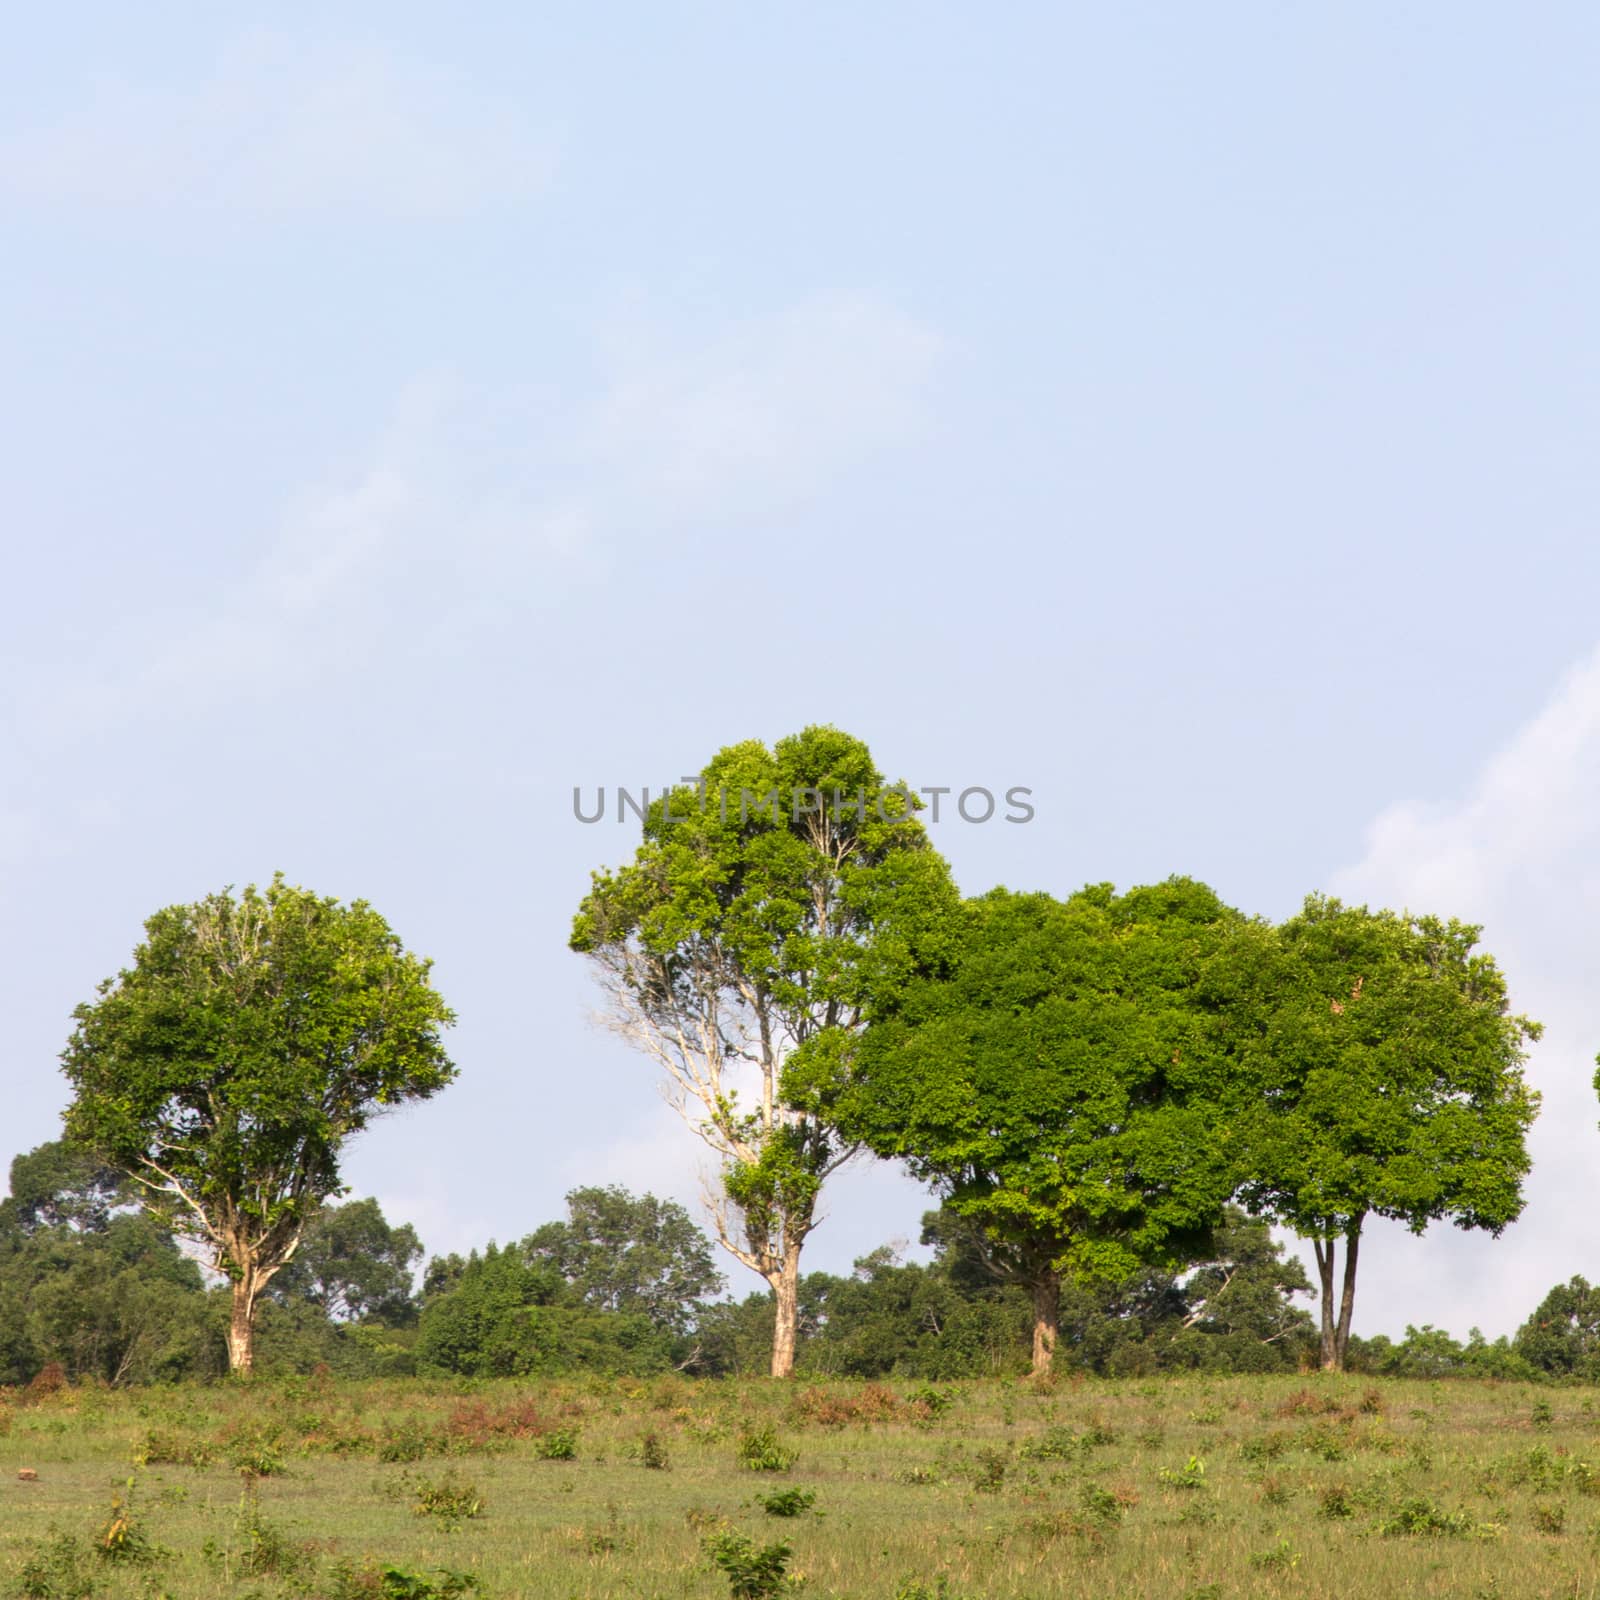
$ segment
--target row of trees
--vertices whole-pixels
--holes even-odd
[[[1184,877],[1123,893],[1095,884],[1064,898],[1001,890],[963,901],[905,786],[887,785],[859,739],[819,726],[776,744],[735,744],[650,809],[633,861],[593,879],[570,940],[595,966],[613,1025],[659,1064],[670,1097],[717,1159],[710,1218],[721,1246],[766,1281],[774,1303],[770,1372],[793,1372],[801,1329],[801,1259],[827,1179],[860,1151],[900,1160],[929,1184],[992,1278],[1029,1296],[1034,1369],[1048,1368],[1061,1334],[1061,1297],[1074,1285],[1111,1286],[1208,1259],[1231,1203],[1312,1239],[1321,1277],[1321,1362],[1337,1368],[1347,1357],[1361,1229],[1371,1214],[1399,1218],[1419,1232],[1440,1217],[1496,1233],[1520,1212],[1526,1130],[1537,1108],[1521,1067],[1536,1025],[1510,1011],[1502,976],[1469,925],[1312,899],[1281,927],[1244,916]],[[62,1062],[73,1089],[66,1132],[94,1161],[132,1183],[161,1231],[193,1242],[230,1285],[229,1366],[249,1371],[258,1303],[295,1267],[313,1224],[340,1193],[341,1145],[385,1109],[434,1095],[455,1076],[441,1036],[453,1020],[428,971],[369,905],[320,898],[282,880],[156,913],[130,965],[80,1009]]]
[[[1439,1218],[1497,1233],[1519,1214],[1536,1096],[1523,1079],[1524,1048],[1539,1026],[1510,1010],[1504,979],[1469,924],[1312,898],[1281,927],[1243,915],[1184,877],[1123,893],[1094,884],[1065,899],[1001,889],[964,902],[920,823],[908,788],[887,784],[860,740],[817,726],[775,745],[737,744],[714,756],[697,781],[655,801],[632,862],[597,874],[575,920],[570,943],[596,967],[613,1026],[661,1067],[671,1099],[721,1164],[712,1217],[722,1245],[769,1284],[776,1306],[770,1371],[785,1377],[795,1366],[801,1255],[825,1181],[860,1149],[901,1160],[968,1223],[992,1273],[1031,1294],[1034,1370],[1048,1369],[1058,1342],[1063,1281],[1109,1284],[1199,1258],[1232,1201],[1311,1240],[1321,1279],[1320,1362],[1334,1369],[1347,1360],[1362,1230],[1369,1215],[1396,1218],[1419,1233]]]
[[[580,1188],[567,1197],[567,1215],[504,1247],[432,1259],[417,1286],[421,1247],[409,1226],[389,1224],[371,1199],[325,1207],[310,1223],[292,1265],[276,1275],[260,1306],[259,1363],[267,1371],[304,1371],[319,1365],[353,1376],[431,1374],[498,1376],[560,1373],[742,1375],[766,1369],[776,1309],[771,1293],[723,1300],[711,1243],[678,1205],[609,1188]],[[15,1159],[10,1199],[0,1203],[0,1384],[24,1383],[53,1363],[71,1377],[118,1383],[214,1376],[226,1370],[231,1293],[205,1284],[199,1269],[118,1177],[58,1143]],[[993,1274],[989,1243],[970,1221],[947,1208],[923,1218],[931,1262],[908,1262],[890,1245],[869,1253],[848,1276],[806,1273],[798,1285],[796,1372],[811,1377],[958,1379],[1014,1373],[1028,1364],[1032,1310],[1028,1291]],[[1300,1302],[1311,1288],[1297,1260],[1284,1258],[1264,1222],[1231,1207],[1213,1236],[1211,1257],[1174,1272],[1145,1268],[1119,1284],[1067,1279],[1058,1309],[1064,1359],[1083,1369],[1122,1377],[1172,1370],[1291,1371],[1315,1354],[1317,1330]],[[1352,1339],[1349,1362],[1358,1370],[1419,1376],[1600,1377],[1600,1295],[1580,1279],[1554,1289],[1513,1340],[1458,1342],[1433,1327],[1409,1331],[1405,1341]]]

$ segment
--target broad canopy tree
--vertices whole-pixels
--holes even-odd
[[[428,962],[408,953],[383,918],[362,900],[346,905],[287,884],[280,875],[264,890],[222,891],[194,904],[169,907],[149,918],[131,966],[101,985],[97,999],[76,1008],[76,1028],[61,1059],[75,1096],[66,1116],[69,1135],[138,1184],[144,1203],[176,1231],[201,1243],[233,1286],[228,1345],[230,1369],[245,1374],[251,1369],[256,1303],[268,1283],[289,1261],[324,1201],[342,1191],[338,1162],[343,1143],[386,1109],[436,1094],[455,1074],[439,1037],[454,1016],[430,983]]]
[[[636,1196],[618,1186],[587,1186],[574,1189],[566,1195],[567,1219],[543,1225],[522,1241],[521,1252],[532,1266],[542,1262],[554,1268],[583,1302],[601,1311],[642,1314],[657,1326],[678,1336],[688,1333],[699,1303],[725,1285],[714,1263],[710,1241],[680,1204],[648,1194]]]
[[[393,1328],[414,1322],[419,1308],[413,1294],[413,1272],[424,1250],[411,1224],[389,1225],[376,1199],[362,1198],[339,1205],[324,1205],[307,1224],[297,1251],[272,1280],[271,1294],[283,1304],[300,1299],[318,1308],[333,1322],[358,1322],[372,1318]]]
[[[708,763],[695,784],[674,789],[651,805],[633,862],[596,875],[574,921],[570,946],[591,959],[607,997],[606,1020],[661,1067],[670,1101],[715,1155],[721,1183],[706,1198],[723,1248],[766,1281],[777,1301],[771,1371],[787,1377],[794,1366],[801,1247],[815,1226],[821,1186],[855,1151],[828,1119],[847,1040],[862,1026],[870,996],[892,990],[936,955],[958,903],[946,866],[913,813],[916,803],[906,790],[887,786],[862,742],[832,727],[811,727],[768,748],[753,741],[726,747]],[[804,1046],[808,1052],[804,1075],[790,1068]]]
[[[989,1270],[1026,1286],[1033,1298],[1033,1369],[1048,1370],[1058,1338],[1063,1275],[1116,1283],[1146,1266],[1175,1264],[1202,1256],[1237,1178],[1226,1120],[1231,1065],[1217,1020],[1200,1000],[1199,976],[1238,918],[1204,885],[1178,878],[1118,896],[1108,884],[1087,887],[1065,900],[998,889],[965,905],[947,971],[931,971],[878,998],[835,1113],[844,1137],[861,1140],[881,1156],[901,1158],[939,1193],[949,1211],[971,1221]]]
[[[1523,1210],[1522,1181],[1530,1167],[1525,1140],[1539,1101],[1524,1079],[1525,1043],[1539,1037],[1540,1025],[1510,1012],[1505,980],[1491,956],[1475,949],[1480,929],[1459,922],[1352,906],[1314,894],[1299,914],[1277,928],[1241,927],[1218,997],[1229,1014],[1249,1090],[1238,1134],[1246,1157],[1245,1204],[1312,1241],[1321,1283],[1321,1364],[1342,1371],[1348,1347],[1363,1226],[1370,1215],[1398,1220],[1416,1234],[1442,1218],[1496,1235]]]

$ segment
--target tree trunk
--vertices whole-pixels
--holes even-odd
[[[1335,1338],[1336,1370],[1344,1371],[1352,1319],[1360,1238],[1364,1216],[1357,1216],[1346,1234],[1346,1254],[1341,1303]]]
[[[1330,1239],[1313,1238],[1313,1246],[1320,1284],[1319,1300],[1320,1320],[1320,1366],[1325,1371],[1338,1371],[1333,1305],[1334,1256],[1334,1241]]]
[[[240,1376],[249,1376],[253,1365],[253,1341],[255,1304],[262,1283],[256,1274],[248,1272],[233,1282],[231,1314],[227,1340],[230,1373]]]
[[[1032,1372],[1036,1377],[1050,1372],[1059,1332],[1061,1278],[1054,1270],[1047,1268],[1031,1284],[1033,1311]]]
[[[798,1314],[798,1288],[800,1249],[796,1246],[786,1251],[780,1272],[771,1280],[775,1295],[775,1320],[771,1364],[772,1378],[786,1379],[792,1376],[796,1354]]]
[[[1320,1280],[1320,1364],[1323,1371],[1340,1372],[1344,1370],[1352,1320],[1360,1238],[1364,1217],[1363,1213],[1354,1219],[1344,1235],[1346,1250],[1341,1294],[1336,1315],[1334,1296],[1337,1240],[1334,1236],[1312,1240]]]

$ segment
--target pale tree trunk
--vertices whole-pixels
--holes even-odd
[[[1037,1377],[1050,1372],[1059,1333],[1061,1283],[1059,1273],[1047,1267],[1031,1284],[1033,1313],[1032,1372]]]
[[[1320,1364],[1323,1371],[1340,1372],[1344,1370],[1353,1314],[1360,1236],[1364,1218],[1364,1213],[1356,1217],[1344,1234],[1346,1251],[1341,1291],[1336,1312],[1335,1293],[1337,1236],[1313,1239],[1313,1247],[1320,1280]]]
[[[255,1305],[260,1286],[257,1276],[248,1271],[232,1283],[231,1313],[227,1341],[230,1373],[239,1376],[249,1376],[253,1366],[253,1342]]]
[[[796,1357],[798,1321],[798,1289],[800,1250],[797,1244],[786,1251],[781,1271],[770,1280],[775,1296],[775,1321],[771,1365],[772,1378],[786,1379],[792,1376]]]

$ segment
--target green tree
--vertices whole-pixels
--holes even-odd
[[[848,1060],[847,1042],[862,1025],[870,996],[893,990],[938,953],[957,906],[947,867],[927,839],[907,791],[886,786],[865,744],[831,727],[811,727],[768,750],[756,741],[730,746],[713,758],[695,782],[653,802],[633,862],[615,871],[597,873],[573,924],[571,947],[590,958],[606,992],[610,1023],[663,1069],[671,1102],[720,1162],[722,1188],[708,1197],[719,1242],[772,1287],[776,1303],[770,1371],[786,1377],[794,1366],[801,1254],[824,1182],[854,1151],[828,1118]]]
[[[10,1167],[10,1196],[1,1204],[8,1218],[27,1234],[42,1227],[63,1226],[86,1232],[104,1232],[117,1208],[136,1204],[128,1178],[89,1151],[66,1140],[55,1140],[15,1157]]]
[[[1254,924],[1241,930],[1224,981],[1248,1084],[1240,1133],[1249,1172],[1240,1194],[1249,1206],[1312,1240],[1321,1284],[1321,1362],[1325,1369],[1342,1370],[1349,1341],[1362,1228],[1369,1215],[1400,1220],[1419,1235],[1436,1219],[1497,1234],[1523,1209],[1522,1181],[1530,1166],[1524,1139],[1539,1102],[1524,1080],[1525,1042],[1539,1036],[1539,1025],[1510,1012],[1504,978],[1490,956],[1475,949],[1480,929],[1459,922],[1345,905],[1312,895],[1299,914],[1274,931]],[[1337,1252],[1345,1249],[1341,1295],[1336,1303]]]
[[[426,1301],[419,1324],[416,1357],[420,1371],[480,1376],[523,1376],[581,1370],[599,1373],[643,1375],[666,1370],[672,1363],[672,1336],[641,1312],[601,1311],[579,1301],[555,1267],[545,1260],[529,1261],[520,1247],[489,1248],[470,1254],[453,1284]]]
[[[11,1197],[0,1203],[0,1383],[24,1383],[46,1364],[57,1363],[73,1378],[92,1377],[111,1384],[202,1375],[212,1371],[213,1341],[200,1272],[157,1219],[126,1203],[119,1176],[64,1142],[53,1142],[16,1157],[11,1166]]]
[[[1543,1372],[1560,1377],[1577,1377],[1592,1381],[1600,1374],[1600,1288],[1592,1287],[1582,1276],[1574,1276],[1568,1283],[1555,1286],[1518,1331],[1513,1342],[1516,1353]]]
[[[1218,1018],[1202,1004],[1199,978],[1238,918],[1204,885],[1176,878],[1118,896],[1109,885],[1090,886],[1067,899],[997,890],[966,905],[963,931],[948,974],[921,974],[876,1004],[837,1114],[844,1131],[933,1184],[949,1211],[978,1225],[971,1239],[992,1275],[1027,1286],[1034,1308],[1033,1366],[1048,1370],[1057,1343],[1063,1273],[1110,1284],[1152,1264],[1178,1264],[1201,1254],[1236,1180],[1222,1109],[1231,1066]]]
[[[1267,1223],[1230,1204],[1216,1233],[1212,1255],[1184,1279],[1185,1327],[1223,1335],[1241,1334],[1271,1344],[1310,1329],[1308,1313],[1293,1304],[1293,1296],[1312,1293],[1312,1285],[1298,1259],[1285,1256],[1283,1246],[1273,1239]]]
[[[424,1250],[412,1226],[388,1224],[376,1199],[364,1198],[337,1205],[324,1205],[307,1224],[298,1250],[274,1280],[271,1292],[280,1302],[303,1298],[336,1322],[376,1319],[395,1327],[415,1321],[417,1310],[412,1283],[413,1271]]]
[[[342,1143],[384,1110],[433,1095],[455,1076],[439,1034],[454,1018],[429,981],[429,963],[406,952],[385,921],[362,900],[345,905],[286,884],[280,874],[265,891],[221,892],[192,905],[170,907],[150,917],[130,967],[100,986],[99,998],[76,1009],[77,1026],[61,1060],[75,1095],[66,1117],[70,1135],[133,1179],[147,1205],[175,1230],[200,1242],[233,1286],[228,1348],[232,1371],[249,1372],[256,1302],[272,1277],[289,1262],[324,1200],[341,1191],[338,1161]]]
[[[655,1325],[679,1336],[689,1332],[698,1302],[721,1289],[724,1282],[713,1261],[710,1242],[680,1204],[648,1194],[636,1197],[621,1187],[577,1187],[566,1196],[568,1219],[543,1225],[524,1240],[521,1249],[531,1264],[546,1263],[558,1272],[578,1298],[597,1310],[643,1314]]]

